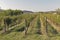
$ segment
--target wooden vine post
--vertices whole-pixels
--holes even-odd
[[[27,31],[28,31],[29,24],[25,18],[25,35],[27,35]]]
[[[46,27],[46,32],[48,32],[47,29],[48,31],[47,26],[47,17],[45,17],[46,25],[45,23]]]

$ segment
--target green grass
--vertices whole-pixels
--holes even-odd
[[[47,24],[48,26],[47,28],[48,30],[47,29],[48,33],[47,33],[48,35],[39,34],[37,32],[38,31],[38,28],[41,31],[41,24],[40,24],[41,22],[40,22],[40,18],[42,19],[43,22],[44,28],[46,28],[45,26],[46,26],[46,21],[44,16],[45,16],[49,18],[55,22],[59,24],[60,23],[60,14],[58,18],[58,21],[56,17],[58,14],[57,15],[54,15],[54,14],[39,14],[38,12],[37,14],[23,14],[18,16],[12,16],[12,17],[10,16],[9,17],[11,17],[12,19],[18,18],[18,21],[20,19],[20,20],[23,20],[26,19],[28,21],[28,23],[31,23],[33,25],[29,26],[29,28],[28,29],[30,29],[30,31],[28,30],[28,32],[29,34],[26,35],[24,34],[24,29],[23,28],[25,28],[25,22],[23,21],[23,23],[21,22],[19,23],[20,25],[16,26],[15,28],[12,29],[10,33],[4,33],[4,34],[0,34],[0,40],[60,40],[60,33],[58,33],[56,34],[54,33],[57,30],[53,28],[49,23]],[[3,26],[3,21],[1,25]],[[1,28],[1,26],[0,27]],[[3,17],[4,18],[4,17]],[[0,19],[1,20],[1,19]],[[2,20],[3,20],[3,19]],[[21,23],[22,23],[22,24]],[[12,27],[13,27],[13,26]],[[45,29],[44,29],[45,30]]]

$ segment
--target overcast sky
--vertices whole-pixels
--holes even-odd
[[[58,8],[60,8],[60,0],[0,0],[0,7],[3,9],[16,9],[25,10],[38,11],[45,11],[54,10]]]

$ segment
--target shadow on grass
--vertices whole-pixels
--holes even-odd
[[[16,32],[23,32],[25,29],[25,27],[20,27],[22,28],[16,29]]]
[[[12,32],[22,32],[26,29],[25,28],[24,26],[20,27],[17,27],[5,32],[1,33],[1,35],[6,35],[11,33]]]

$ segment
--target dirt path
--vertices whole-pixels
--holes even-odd
[[[51,24],[57,31],[58,32],[60,32],[60,26],[55,25],[51,20],[47,19],[47,23],[48,21],[50,25]]]
[[[28,32],[26,33],[32,33],[32,32],[34,28],[35,22],[37,19],[37,17],[32,20],[28,29]]]
[[[47,35],[46,28],[46,26],[44,26],[44,23],[41,17],[40,16],[41,27],[41,31],[43,35]]]

